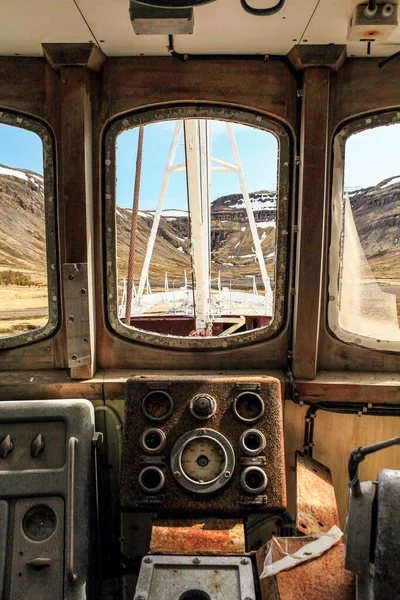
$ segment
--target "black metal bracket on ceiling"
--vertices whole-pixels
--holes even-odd
[[[252,7],[248,4],[246,0],[241,0],[241,5],[245,11],[253,15],[258,16],[269,16],[274,14],[280,11],[283,7],[285,3],[285,0],[281,0],[275,5],[269,8],[260,9]]]
[[[136,2],[145,6],[154,8],[175,9],[192,8],[210,3],[216,0],[135,0]]]

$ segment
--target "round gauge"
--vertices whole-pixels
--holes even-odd
[[[243,450],[246,454],[254,456],[261,453],[265,447],[266,443],[266,439],[262,432],[256,429],[249,429],[243,433],[240,439],[240,444]]]
[[[267,474],[259,467],[256,466],[246,467],[242,473],[240,479],[241,485],[245,492],[257,495],[264,491],[267,485],[268,481]]]
[[[192,398],[190,405],[190,410],[195,418],[203,420],[208,419],[213,416],[216,410],[217,405],[215,399],[207,394],[200,394]]]
[[[161,490],[165,483],[165,477],[163,471],[159,467],[153,466],[148,466],[141,471],[139,475],[139,484],[142,490],[149,494],[156,493]]]
[[[149,392],[142,401],[142,410],[144,414],[149,420],[158,422],[166,420],[171,415],[173,408],[173,401],[169,394],[160,390]]]
[[[23,531],[28,538],[34,541],[42,541],[47,539],[52,535],[56,528],[57,524],[57,517],[53,509],[46,505],[36,505],[28,510],[23,519]]]
[[[230,479],[233,473],[235,465],[235,458],[233,448],[227,439],[219,432],[209,429],[194,429],[181,436],[174,445],[171,454],[171,467],[176,481],[185,488],[196,493],[208,493],[216,491],[223,487]]]
[[[252,422],[258,420],[263,415],[265,408],[263,399],[257,394],[253,392],[242,392],[235,398],[233,406],[234,412],[238,419],[244,422]]]
[[[198,437],[188,442],[185,447],[182,453],[181,460],[182,469],[185,475],[196,482],[203,483],[208,483],[214,480],[221,475],[225,465],[225,453],[221,445],[213,439],[205,437]]]
[[[148,453],[153,454],[160,452],[164,448],[166,441],[166,436],[164,432],[160,429],[156,428],[148,428],[142,435],[140,440],[141,446],[144,451]]]

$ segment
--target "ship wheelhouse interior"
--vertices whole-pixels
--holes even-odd
[[[400,73],[397,3],[315,0],[269,2],[237,0],[186,2],[88,0],[24,2],[20,6],[6,1],[0,6],[3,31],[0,41],[0,531],[0,599],[177,600],[296,598],[295,586],[311,580],[308,572],[291,577],[300,566],[279,575],[267,570],[266,552],[273,562],[296,552],[298,541],[336,535],[348,518],[346,570],[343,541],[335,537],[326,582],[327,598],[395,598],[400,589],[395,567],[400,551],[388,530],[398,507],[400,388]],[[312,598],[325,598],[311,578]],[[368,499],[364,513],[358,513],[360,497]],[[353,523],[370,523],[366,531]]]

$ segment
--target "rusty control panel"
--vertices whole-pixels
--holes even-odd
[[[281,389],[279,380],[269,377],[244,377],[170,376],[162,379],[148,376],[130,379],[127,383],[121,474],[121,504],[124,510],[148,511],[172,515],[192,512],[230,515],[277,510],[286,506]]]

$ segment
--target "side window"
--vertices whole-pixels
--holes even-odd
[[[58,302],[56,248],[56,229],[52,139],[46,128],[38,122],[25,117],[5,112],[0,113],[0,348],[12,347],[31,342],[50,335],[58,325]]]
[[[129,338],[139,331],[166,337],[195,338],[225,347],[234,336],[263,328],[276,332],[282,323],[282,306],[285,290],[285,263],[278,268],[277,255],[286,255],[287,235],[279,237],[277,230],[279,226],[287,232],[288,177],[280,175],[289,171],[289,153],[287,136],[281,128],[264,128],[256,120],[254,125],[208,116],[206,108],[201,115],[191,115],[189,110],[164,111],[171,118],[160,119],[160,110],[156,122],[137,123],[133,117],[117,121],[106,136],[106,185],[107,249],[109,315],[112,326]]]
[[[334,169],[332,211],[332,232],[330,254],[330,273],[328,318],[331,330],[339,339],[357,345],[384,350],[400,351],[400,149],[400,131],[399,114],[372,116],[347,125],[336,137],[334,148]]]

